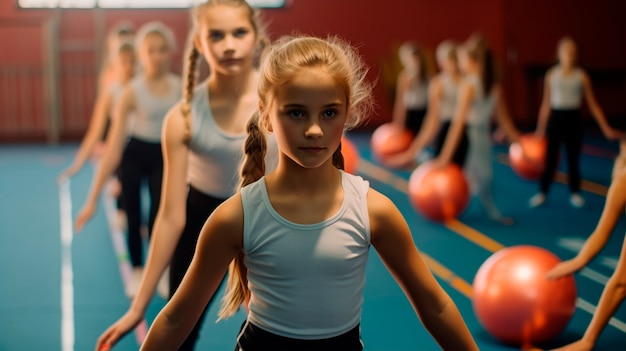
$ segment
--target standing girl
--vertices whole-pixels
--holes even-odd
[[[259,113],[250,121],[245,148],[246,158],[242,167],[242,190],[216,209],[203,227],[193,261],[179,289],[154,321],[141,350],[176,349],[185,338],[217,289],[228,266],[232,261],[227,292],[220,317],[230,317],[245,300],[249,310],[248,319],[238,339],[237,350],[362,350],[359,327],[368,251],[371,243],[405,292],[425,325],[445,350],[478,350],[455,305],[431,274],[414,245],[409,228],[400,213],[390,200],[370,188],[368,182],[339,170],[343,167],[340,142],[345,128],[354,126],[368,111],[371,104],[371,88],[366,80],[366,70],[354,50],[337,40],[323,40],[315,38],[287,38],[271,46],[262,61],[259,85]],[[279,159],[277,169],[263,178],[267,132],[272,132],[278,144]]]
[[[579,208],[584,206],[584,200],[580,193],[580,177],[579,161],[582,148],[583,134],[582,119],[580,113],[580,106],[584,97],[594,118],[597,122],[605,136],[609,139],[618,139],[622,134],[615,130],[609,125],[603,112],[596,100],[592,89],[591,82],[585,71],[576,65],[577,51],[576,44],[572,38],[566,37],[559,41],[557,49],[559,64],[549,70],[546,75],[545,80],[543,101],[540,108],[536,136],[547,138],[547,153],[544,169],[540,179],[540,191],[530,199],[529,204],[532,208],[544,204],[558,164],[560,147],[563,142],[566,147],[569,176],[570,198],[570,204],[574,207]]]
[[[170,297],[176,291],[192,259],[201,228],[214,209],[237,190],[238,174],[246,132],[246,124],[258,107],[258,96],[257,92],[258,72],[253,66],[259,55],[260,45],[265,38],[257,13],[244,0],[209,0],[194,8],[191,13],[193,26],[188,43],[184,100],[169,112],[164,125],[164,173],[163,196],[156,221],[145,271],[138,293],[127,313],[103,333],[98,342],[97,349],[113,345],[141,321],[152,298],[160,276],[170,263]],[[183,350],[193,350],[204,317],[200,317],[187,338],[178,349]],[[197,67],[201,56],[210,66],[209,80],[196,86]]]
[[[141,277],[143,261],[142,239],[140,234],[141,220],[141,198],[140,187],[143,181],[147,180],[150,193],[150,211],[148,227],[150,233],[157,212],[160,196],[163,162],[161,151],[161,127],[166,113],[180,98],[180,78],[169,71],[170,57],[174,48],[174,36],[169,28],[158,22],[151,22],[141,27],[135,40],[142,69],[141,74],[132,80],[115,107],[110,135],[107,137],[106,148],[100,167],[95,175],[86,203],[77,217],[75,225],[78,232],[95,212],[99,195],[107,179],[119,164],[120,168],[120,179],[124,196],[124,208],[127,214],[128,230],[127,243],[131,261],[134,268],[134,282],[127,289],[127,295],[133,296]],[[127,129],[132,115],[132,127],[128,133]],[[127,135],[131,137],[125,144]]]
[[[428,98],[428,82],[429,76],[424,51],[414,43],[410,42],[405,42],[399,49],[399,57],[404,69],[399,74],[397,80],[396,95],[393,113],[393,122],[400,126],[409,130],[414,134],[418,133],[425,117]]]
[[[134,75],[135,67],[135,55],[132,43],[132,30],[127,26],[116,26],[114,30],[108,35],[103,66],[99,79],[99,87],[92,117],[89,122],[89,126],[73,162],[67,169],[62,172],[59,178],[70,177],[79,172],[85,163],[96,149],[98,143],[106,138],[106,132],[110,125],[110,119],[114,105],[119,99],[128,83]]]
[[[436,52],[436,56],[441,72],[430,81],[429,92],[428,112],[422,128],[408,149],[398,154],[385,159],[385,164],[394,167],[402,167],[413,163],[417,154],[435,137],[435,157],[440,154],[452,122],[456,107],[458,88],[462,78],[458,68],[456,43],[447,40],[439,44]],[[454,153],[452,161],[460,167],[464,166],[468,148],[467,133],[463,127],[461,140]]]
[[[493,154],[491,138],[491,118],[495,114],[496,119],[507,135],[511,142],[517,142],[519,133],[513,124],[507,109],[502,90],[497,78],[493,54],[484,37],[474,34],[459,50],[459,65],[465,76],[460,84],[455,114],[441,153],[436,161],[440,166],[450,162],[463,139],[464,130],[467,130],[469,147],[465,172],[472,190],[477,196],[491,219],[507,224],[513,222],[510,218],[504,217],[494,203],[493,194]]]
[[[575,258],[561,263],[546,274],[549,279],[556,279],[577,272],[586,266],[602,249],[608,241],[613,230],[619,219],[623,214],[626,203],[626,141],[621,141],[620,146],[620,154],[615,162],[612,181],[608,191],[606,202],[603,212],[596,228]],[[626,239],[624,242],[617,267],[606,285],[590,324],[581,339],[571,344],[555,350],[556,351],[592,351],[602,331],[607,324],[626,296]]]

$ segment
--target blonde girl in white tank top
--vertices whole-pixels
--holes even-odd
[[[405,292],[423,322],[443,349],[472,351],[478,349],[454,303],[429,272],[413,242],[409,228],[398,210],[389,199],[369,187],[362,178],[342,172],[343,158],[340,145],[344,130],[353,126],[371,110],[371,86],[366,79],[366,70],[356,51],[338,40],[302,37],[283,39],[269,47],[262,60],[259,87],[259,113],[249,122],[245,161],[242,166],[242,191],[227,200],[213,212],[203,227],[192,263],[178,290],[154,321],[142,346],[143,351],[177,349],[198,319],[207,303],[215,293],[229,265],[229,281],[220,317],[225,318],[235,313],[243,303],[249,302],[249,318],[237,340],[237,350],[362,350],[359,328],[365,267],[370,242]],[[278,167],[267,176],[263,176],[266,135],[269,131],[275,136],[279,149]],[[271,232],[254,222],[268,216],[274,219],[272,226],[281,232]],[[336,299],[347,304],[341,306],[340,320],[334,320]],[[281,322],[281,317],[290,312],[288,326]],[[301,311],[311,311],[313,306],[315,316],[302,315]],[[249,262],[254,269],[248,272],[243,262]],[[311,296],[315,296],[316,307],[311,305]],[[346,273],[350,279],[341,279]]]

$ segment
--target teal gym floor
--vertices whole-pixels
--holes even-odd
[[[87,193],[93,170],[90,166],[61,187],[56,182],[56,175],[70,163],[78,145],[73,144],[53,147],[37,145],[0,146],[0,329],[0,351],[43,350],[51,351],[92,350],[99,334],[124,313],[130,303],[124,294],[123,283],[127,268],[125,256],[119,246],[120,234],[110,230],[106,214],[107,196],[93,219],[80,234],[71,236],[70,217],[76,215]],[[409,172],[387,171],[370,156],[367,133],[353,133],[348,136],[358,147],[363,158],[359,166],[359,174],[370,181],[373,187],[389,196],[402,211],[411,227],[415,241],[438,279],[457,304],[481,350],[516,350],[494,340],[478,324],[471,307],[471,283],[475,273],[483,261],[499,248],[523,244],[537,245],[548,249],[563,259],[572,257],[585,239],[594,229],[603,207],[616,145],[588,138],[582,160],[586,206],[579,210],[569,207],[567,186],[556,181],[546,205],[538,209],[529,209],[525,203],[538,187],[535,183],[522,180],[505,164],[505,147],[496,146],[497,158],[494,162],[496,202],[504,213],[515,218],[515,224],[507,227],[488,221],[475,199],[459,219],[445,225],[428,222],[415,212],[409,204],[406,189]],[[405,297],[372,249],[369,262],[362,321],[362,337],[366,350],[438,350],[437,346],[421,325]],[[613,272],[626,230],[626,223],[622,217],[607,246],[588,268],[576,275],[579,297],[577,310],[569,325],[557,339],[539,347],[545,349],[574,340],[584,332],[606,281]],[[237,333],[244,317],[241,313],[226,322],[215,323],[217,306],[213,306],[205,322],[196,350],[233,350]],[[626,307],[622,306],[602,335],[596,350],[626,350]],[[140,328],[135,335],[128,334],[114,350],[138,350],[137,337],[146,331]],[[155,296],[146,317],[149,325],[165,301]]]

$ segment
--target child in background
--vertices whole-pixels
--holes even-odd
[[[558,164],[560,147],[564,142],[567,152],[568,176],[570,191],[570,204],[577,209],[584,206],[585,200],[580,194],[580,168],[579,164],[583,139],[583,129],[580,108],[584,97],[594,118],[597,122],[605,136],[609,139],[618,139],[624,135],[609,125],[603,112],[595,98],[590,80],[586,72],[576,64],[577,46],[573,39],[568,36],[559,41],[557,49],[559,63],[548,71],[545,76],[544,95],[540,109],[536,135],[547,139],[547,152],[544,169],[540,179],[540,191],[529,200],[529,207],[536,207],[544,204]]]
[[[418,133],[426,116],[428,97],[428,89],[429,75],[423,49],[413,42],[405,42],[399,49],[399,57],[404,69],[398,75],[396,86],[396,95],[393,112],[393,123],[397,124],[399,127],[406,128],[414,134]]]
[[[285,38],[270,46],[262,59],[259,86],[259,112],[249,123],[242,172],[242,190],[218,207],[204,224],[192,263],[180,287],[155,320],[142,347],[143,351],[176,349],[185,338],[214,294],[230,264],[228,287],[220,317],[225,318],[233,314],[245,301],[249,311],[247,321],[237,341],[237,350],[361,350],[360,324],[366,263],[370,245],[374,246],[389,270],[403,289],[425,326],[444,350],[474,350],[478,349],[454,303],[431,274],[414,245],[409,228],[399,211],[389,199],[369,187],[369,183],[359,177],[344,173],[340,142],[345,129],[355,126],[369,112],[372,102],[371,87],[366,78],[366,70],[356,51],[338,39]],[[267,132],[275,136],[280,151],[277,169],[264,177]]]
[[[430,81],[429,92],[428,112],[422,127],[409,148],[401,153],[385,158],[385,164],[391,167],[403,167],[413,164],[416,156],[420,154],[423,148],[435,138],[435,147],[434,156],[438,156],[443,148],[456,108],[458,89],[462,77],[458,68],[457,52],[457,45],[449,39],[439,44],[436,52],[436,56],[441,72]],[[468,149],[467,131],[463,130],[461,140],[451,161],[463,168]]]
[[[257,12],[242,0],[210,0],[198,5],[190,12],[193,26],[189,34],[184,87],[184,99],[170,110],[164,124],[163,152],[164,156],[164,179],[161,203],[152,235],[150,248],[141,285],[127,313],[106,330],[98,340],[97,349],[110,348],[142,320],[155,291],[160,277],[170,264],[170,297],[176,291],[191,262],[202,226],[213,211],[227,198],[234,194],[238,185],[238,170],[243,153],[247,122],[259,106],[257,88],[258,72],[254,65],[258,60],[261,45],[265,39],[264,29]],[[204,319],[202,315],[178,350],[193,350]],[[206,60],[210,70],[208,80],[196,85],[196,78],[200,59]],[[271,143],[272,148],[269,153],[273,160],[268,168],[273,169],[276,162],[275,143]]]
[[[484,37],[476,34],[471,36],[459,50],[459,63],[464,76],[459,88],[455,114],[441,152],[435,162],[442,166],[451,162],[463,139],[464,129],[468,132],[469,148],[465,172],[473,192],[477,195],[489,218],[507,225],[513,223],[511,218],[503,216],[495,204],[493,197],[493,148],[491,134],[491,121],[494,114],[498,123],[511,142],[516,142],[520,134],[515,127],[508,112],[501,85],[498,80],[493,54]]]
[[[92,183],[88,197],[75,222],[76,232],[80,231],[85,224],[93,215],[97,207],[97,201],[106,181],[119,164],[121,185],[124,196],[124,208],[127,214],[128,230],[127,242],[130,257],[134,270],[134,278],[126,292],[129,297],[134,296],[142,276],[143,258],[142,238],[140,233],[141,223],[141,196],[140,189],[142,182],[147,181],[150,194],[150,211],[147,231],[150,233],[155,219],[160,199],[161,184],[163,169],[163,160],[161,150],[161,127],[167,111],[178,102],[181,96],[180,89],[181,84],[180,77],[169,71],[170,59],[175,43],[173,34],[169,28],[160,22],[151,22],[141,27],[137,34],[136,43],[137,54],[141,64],[141,73],[130,82],[114,109],[111,131],[107,138],[105,153]],[[132,126],[128,132],[129,121],[132,121]],[[129,135],[131,140],[126,141]]]
[[[110,125],[110,119],[115,102],[119,99],[125,87],[134,75],[136,59],[132,42],[132,30],[127,26],[116,26],[107,37],[106,53],[104,57],[103,67],[99,79],[99,88],[93,112],[87,132],[83,138],[78,151],[72,164],[60,174],[59,179],[70,177],[79,172],[89,158],[96,150],[99,142],[106,139],[106,132]]]
[[[594,231],[588,239],[576,257],[561,263],[547,273],[548,279],[556,279],[577,272],[586,266],[602,249],[606,244],[619,219],[623,215],[626,204],[626,141],[620,141],[620,153],[614,164],[613,177],[607,196],[604,210]],[[586,331],[581,339],[571,344],[555,350],[556,351],[592,351],[602,331],[607,324],[626,296],[626,239],[623,244],[618,264],[613,274],[608,281],[602,294],[596,310]]]

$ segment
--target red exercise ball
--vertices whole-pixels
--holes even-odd
[[[341,151],[344,158],[344,168],[347,173],[355,174],[358,166],[358,162],[360,157],[358,150],[354,144],[350,140],[345,137],[342,137],[341,142],[342,146]]]
[[[515,246],[498,251],[486,260],[478,270],[473,283],[473,307],[478,320],[487,332],[497,339],[505,343],[530,347],[534,344],[550,340],[556,336],[564,329],[574,312],[577,295],[575,281],[572,275],[555,280],[547,280],[545,276],[547,272],[560,262],[559,258],[543,248],[532,246]]]
[[[545,138],[540,138],[530,134],[520,136],[519,142],[511,145],[509,149],[509,160],[514,171],[517,174],[521,177],[528,180],[538,180],[543,172],[545,163],[547,143]],[[522,150],[524,150],[526,156],[525,158]]]
[[[373,133],[371,139],[371,145],[373,153],[377,158],[382,159],[391,155],[407,150],[412,142],[413,136],[411,132],[392,123],[387,123],[378,127]]]
[[[415,209],[427,219],[438,222],[453,218],[459,215],[466,207],[469,201],[469,187],[462,170],[458,165],[451,163],[441,168],[434,168],[432,162],[427,162],[418,167],[411,175],[409,182],[409,193],[410,201]]]

